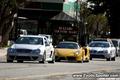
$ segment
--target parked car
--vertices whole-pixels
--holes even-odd
[[[34,61],[36,60],[40,62],[41,63],[45,63],[47,61],[51,63],[54,63],[54,59],[55,61],[54,56],[55,58],[54,52],[54,48],[51,48],[49,43],[46,37],[42,36],[34,35],[23,35],[23,36],[18,38],[10,48],[8,48],[7,53],[7,62],[13,62],[13,60],[17,60],[17,62],[30,61]]]
[[[111,39],[116,49],[116,56],[120,56],[120,39]]]
[[[112,60],[115,61],[116,55],[116,54],[115,51],[116,53],[114,45],[110,42],[109,41],[105,41],[101,40],[102,41],[99,40],[95,41],[97,40],[93,41],[89,43],[90,53],[90,58],[92,61],[92,58],[104,58],[108,61]]]
[[[80,46],[79,45],[77,42],[66,41],[62,41],[64,42],[60,42],[56,47],[55,50],[55,57],[56,55],[55,60],[58,61],[63,60],[67,60],[71,59],[69,60],[73,59],[79,62],[85,62],[83,61],[89,62],[90,57],[89,50],[89,49],[84,47],[84,48]]]

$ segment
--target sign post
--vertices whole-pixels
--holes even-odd
[[[2,36],[0,34],[0,43],[2,40]]]

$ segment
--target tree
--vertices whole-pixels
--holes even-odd
[[[107,11],[108,14],[107,15],[109,21],[111,32],[111,37],[114,38],[120,38],[120,30],[119,32],[120,28],[120,10],[119,12],[120,8],[119,6],[120,4],[120,0],[113,0],[115,1],[111,0],[107,0],[107,2],[109,6],[108,7],[109,9]]]
[[[9,37],[8,37],[10,32],[12,28],[12,23],[14,16],[14,15],[16,12],[16,1],[14,0],[1,0],[0,3],[0,35],[2,38],[2,39],[0,43],[1,46],[3,46],[7,44],[7,41]]]
[[[120,19],[120,12],[118,11],[120,8],[120,7],[117,6],[120,4],[120,0],[88,0],[88,2],[93,3],[95,4],[91,6],[91,9],[94,14],[105,13],[106,11],[106,15],[108,19],[110,27],[111,34],[111,38],[120,38],[120,30],[119,32],[120,28],[119,25],[120,27],[119,21],[120,21],[119,17]]]
[[[15,13],[17,13],[17,6],[23,2],[25,0],[0,0],[0,37],[2,37],[2,39],[0,41],[0,46],[4,46],[7,45],[8,40],[9,38],[9,34],[12,28],[13,28],[14,18]]]
[[[96,37],[101,33],[105,32],[109,30],[107,16],[106,18],[105,13],[101,13],[103,12],[99,13],[95,14],[97,13],[93,13],[93,12],[87,4],[88,3],[84,2],[81,4],[81,8],[80,12],[81,16],[80,15],[82,22],[83,20],[84,26],[85,28],[86,26],[86,32],[91,35],[95,35]]]

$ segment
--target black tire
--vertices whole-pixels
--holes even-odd
[[[39,61],[39,63],[43,63],[43,65],[46,61],[46,54],[44,52],[43,56],[42,61]]]
[[[116,57],[119,57],[117,53],[116,52]]]
[[[84,62],[89,62],[89,59],[88,59]]]
[[[111,58],[106,58],[106,61],[111,61]]]
[[[83,59],[82,61],[76,61],[79,63],[84,63]]]
[[[60,62],[61,61],[60,57],[55,56],[55,62]]]
[[[92,57],[90,57],[90,60],[92,60]]]
[[[83,58],[81,61],[76,61],[79,63],[84,63],[84,62]]]
[[[115,57],[114,57],[110,60],[115,61]]]
[[[12,63],[14,61],[12,60],[8,60],[7,58],[7,63]]]
[[[23,60],[17,60],[17,63],[23,63]]]

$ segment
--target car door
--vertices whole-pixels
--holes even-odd
[[[118,56],[120,56],[120,41],[118,41]]]
[[[46,58],[50,58],[51,53],[50,44],[46,38],[44,38],[45,40],[45,44],[46,54]]]
[[[116,50],[113,44],[114,43],[110,43],[111,47],[110,45],[111,49],[112,55],[114,58],[116,55]]]

